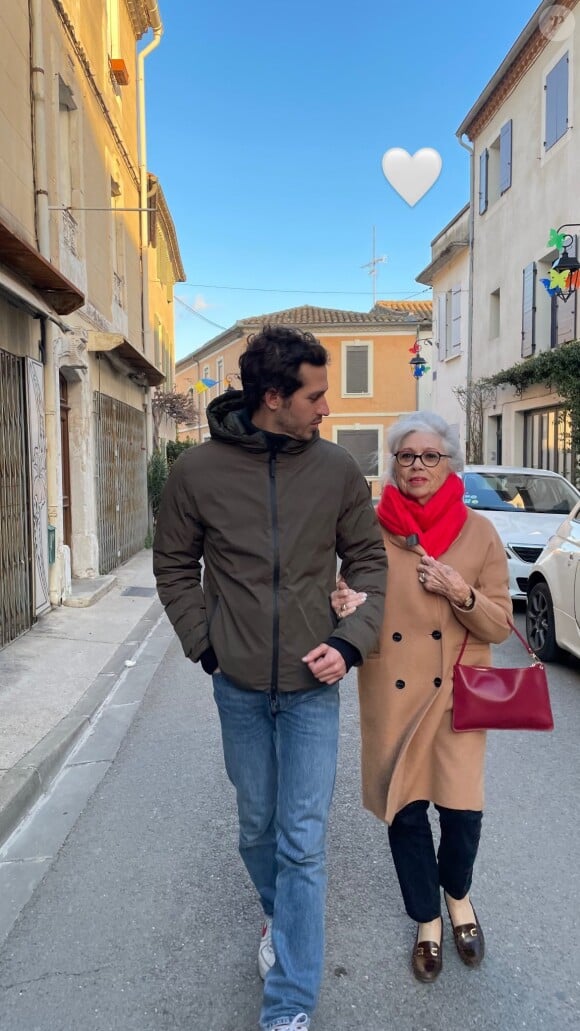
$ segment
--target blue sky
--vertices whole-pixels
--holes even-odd
[[[407,0],[349,0],[245,0],[159,0],[165,32],[160,45],[146,61],[148,167],[160,180],[175,222],[188,283],[176,287],[176,295],[200,313],[196,315],[176,302],[176,357],[180,359],[241,318],[304,304],[368,311],[372,304],[372,280],[362,266],[371,259],[372,227],[376,227],[376,253],[388,260],[378,267],[377,298],[430,297],[414,277],[430,262],[430,241],[469,199],[469,158],[454,136],[457,128],[538,6],[533,0],[489,0],[480,7],[461,0]],[[414,152],[423,147],[434,147],[444,160],[441,176],[424,198],[411,208],[388,184],[381,170],[381,155],[392,146]]]

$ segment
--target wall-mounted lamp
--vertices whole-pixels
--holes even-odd
[[[413,377],[417,379],[421,378],[426,372],[430,371],[430,367],[420,353],[421,351],[421,344],[428,342],[416,340],[415,344],[408,350],[413,356],[408,363],[412,366]]]
[[[561,233],[564,228],[580,228],[580,224],[564,224],[556,230],[551,229],[548,246],[555,246],[562,252],[552,265],[549,278],[545,278],[540,281],[546,288],[550,296],[556,296],[566,303],[574,291],[580,289],[580,263],[574,255],[569,253],[575,242],[574,235]]]

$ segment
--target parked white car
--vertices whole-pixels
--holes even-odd
[[[549,539],[557,531],[564,515],[568,515],[580,500],[580,492],[564,477],[554,472],[539,469],[483,465],[467,465],[462,475],[465,486],[464,502],[474,510],[478,510],[493,523],[504,545],[508,561],[510,580],[510,593],[513,599],[525,600],[527,596],[528,580],[533,563],[539,558]]]
[[[548,662],[558,658],[563,649],[580,658],[580,503],[561,524],[532,568],[529,576],[526,615],[526,632],[530,646],[542,661]]]

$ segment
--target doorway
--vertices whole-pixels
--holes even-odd
[[[69,416],[70,406],[68,402],[68,383],[63,375],[59,372],[60,416],[61,441],[62,485],[63,540],[70,549],[72,534],[71,499],[70,455],[69,446]]]

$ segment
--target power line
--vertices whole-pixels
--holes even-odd
[[[222,330],[226,330],[227,328],[209,319],[181,298],[175,294],[174,295],[175,299],[192,313],[205,322],[217,328]]]
[[[213,284],[197,284],[188,282],[179,285],[182,286],[197,289],[212,289],[236,291],[249,292],[264,292],[269,293],[292,294],[359,296],[372,297],[372,292],[364,291],[309,290],[268,288],[256,287],[228,286]],[[426,289],[406,295],[400,299],[409,299],[430,292],[430,287]],[[389,291],[390,294],[403,294],[403,291]]]

